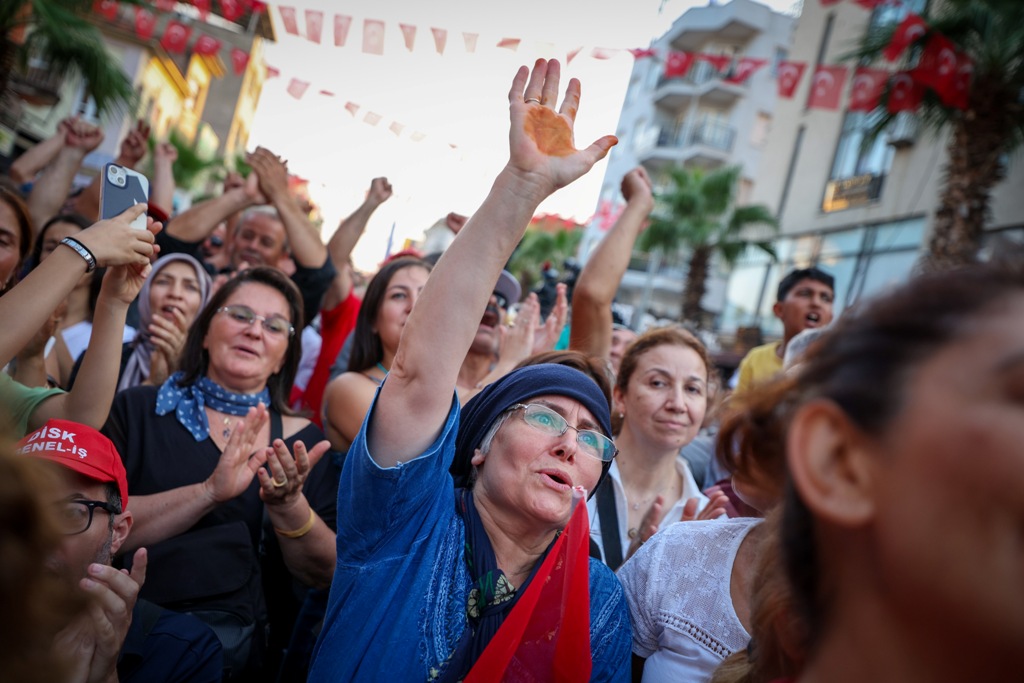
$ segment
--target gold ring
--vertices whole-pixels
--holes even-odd
[[[537,98],[527,98],[524,102],[528,104],[532,102],[540,104],[541,100]]]
[[[273,476],[271,482],[273,487],[277,488],[284,487],[288,482],[287,478],[284,479],[284,481],[278,482]]]

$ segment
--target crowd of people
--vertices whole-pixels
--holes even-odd
[[[816,266],[794,270],[780,279],[774,311],[784,327],[782,340],[750,350],[731,381],[686,324],[637,331],[613,320],[612,304],[635,242],[655,206],[651,180],[641,167],[622,178],[625,208],[588,260],[570,295],[560,284],[550,313],[504,269],[541,201],[587,173],[618,142],[608,135],[578,150],[572,134],[582,92],[575,78],[563,87],[558,61],[520,68],[509,89],[509,159],[473,216],[449,218],[457,237],[443,255],[404,252],[389,258],[362,288],[349,257],[374,212],[394,191],[385,178],[373,178],[365,199],[325,242],[288,184],[287,163],[262,147],[248,155],[249,175],[230,174],[221,192],[177,214],[172,210],[174,147],[156,143],[149,203],[101,220],[98,181],[72,192],[83,158],[103,140],[99,129],[75,118],[16,160],[0,184],[0,350],[6,367],[0,375],[0,594],[5,608],[0,671],[18,681],[521,681],[911,681],[1020,680],[1024,625],[1024,268],[980,266],[915,279],[834,316],[834,278]],[[116,164],[136,168],[146,153],[149,129],[141,122],[124,138]],[[131,227],[146,212],[146,230]]]

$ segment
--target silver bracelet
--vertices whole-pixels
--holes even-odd
[[[94,271],[97,265],[96,259],[89,249],[80,242],[72,237],[66,237],[59,243],[69,247],[77,253],[86,261],[87,267],[86,272],[90,273]]]

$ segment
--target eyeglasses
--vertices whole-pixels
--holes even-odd
[[[502,294],[497,291],[493,291],[492,295],[496,300],[497,306],[507,311],[509,303],[507,298]]]
[[[243,305],[232,305],[218,308],[216,313],[224,313],[232,320],[240,324],[251,326],[258,320],[261,322],[264,330],[274,336],[293,336],[295,331],[294,326],[289,323],[283,317],[277,316],[266,317],[255,313],[251,308]]]
[[[114,506],[104,501],[86,500],[68,500],[56,504],[57,520],[61,532],[65,535],[75,535],[83,533],[89,529],[93,520],[94,510],[98,508],[105,511],[112,516],[121,513]]]
[[[545,406],[538,404],[515,404],[509,410],[522,410],[523,419],[530,426],[550,436],[561,436],[570,428],[577,432],[576,440],[582,452],[589,456],[605,462],[609,462],[614,459],[618,452],[612,440],[599,432],[587,429],[579,429],[570,425],[562,416],[555,411]]]

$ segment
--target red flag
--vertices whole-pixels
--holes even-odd
[[[159,10],[163,12],[169,12],[174,11],[176,2],[173,0],[155,0],[155,7]]]
[[[334,97],[335,95],[336,94],[330,91],[321,89],[319,92],[320,95],[330,97]]]
[[[116,19],[118,15],[120,7],[118,2],[115,0],[95,0],[93,6],[93,10],[108,20],[112,21]]]
[[[732,61],[731,57],[727,55],[715,55],[704,53],[697,54],[697,58],[710,64],[717,72],[721,73],[725,71]]]
[[[289,7],[279,6],[278,10],[280,14],[283,26],[286,32],[289,34],[299,36],[297,22],[296,9],[293,7]]]
[[[802,62],[780,61],[777,71],[778,83],[778,96],[791,99],[794,95],[807,65]]]
[[[233,47],[230,52],[230,56],[234,74],[237,75],[241,75],[246,70],[249,60],[249,54],[237,47]]]
[[[211,5],[211,0],[192,0],[192,3],[196,8],[199,12],[201,19],[205,21],[209,14]]]
[[[855,3],[866,9],[873,9],[877,7],[887,3],[889,0],[855,0]]]
[[[305,93],[309,86],[309,83],[292,77],[287,87],[286,92],[293,97],[297,99],[301,99]]]
[[[573,502],[575,506],[568,525],[556,541],[527,588],[464,680],[468,683],[502,680],[543,681],[558,681],[562,683],[587,683],[591,674],[589,569],[589,522],[584,498],[574,491]]]
[[[954,78],[953,87],[949,95],[949,99],[943,99],[943,103],[949,106],[962,110],[966,110],[969,105],[970,88],[974,70],[974,65],[972,60],[964,54],[960,54],[959,59],[957,72]]]
[[[176,20],[170,20],[167,25],[160,43],[163,48],[169,52],[176,53],[183,53],[191,33],[191,28]]]
[[[261,14],[267,10],[267,4],[261,0],[248,0],[250,4],[250,8],[253,14]]]
[[[193,53],[201,55],[208,56],[217,54],[222,46],[221,41],[202,33],[196,41],[193,47]]]
[[[923,96],[923,88],[917,83],[909,72],[904,71],[894,75],[890,82],[887,101],[887,111],[894,114],[905,111],[916,111],[920,104]]]
[[[566,60],[566,64],[570,64],[573,60],[581,51],[583,47],[578,47],[569,51],[567,54]]]
[[[408,51],[413,51],[416,32],[416,26],[402,23],[399,24],[403,36],[404,43]]]
[[[955,81],[958,68],[958,58],[956,46],[948,39],[937,33],[933,33],[927,40],[917,65],[910,73],[918,83],[935,91],[943,102],[950,100],[955,89]]]
[[[305,9],[306,31],[306,36],[308,40],[320,44],[321,40],[324,14],[322,11]]]
[[[344,108],[354,117],[357,113],[360,108],[358,104],[349,101],[345,104]]]
[[[686,75],[690,69],[694,61],[694,57],[693,53],[670,51],[667,56],[664,74],[665,78],[678,77],[682,77]]]
[[[654,57],[656,54],[656,50],[649,48],[636,48],[627,50],[633,55],[634,59],[640,59]]]
[[[850,99],[848,107],[849,111],[862,111],[866,112],[874,110],[879,104],[880,98],[889,77],[889,72],[885,70],[862,67],[857,67],[852,81]]]
[[[436,50],[438,54],[443,54],[446,46],[447,33],[446,29],[430,28],[434,39]]]
[[[599,60],[608,60],[615,56],[619,51],[618,49],[596,47],[591,50],[591,58]]]
[[[511,49],[512,51],[516,51],[520,43],[520,39],[514,38],[503,38],[497,43],[497,47]]]
[[[240,0],[220,0],[221,14],[227,20],[233,22],[239,19],[244,13],[244,8]]]
[[[267,65],[266,68],[266,77],[267,79],[279,77],[280,75],[280,70],[274,67]]]
[[[883,54],[887,60],[894,61],[913,43],[923,37],[927,31],[927,25],[920,16],[910,13],[902,21],[895,30],[888,46],[884,49]]]
[[[807,104],[807,108],[838,109],[840,98],[847,72],[847,66],[831,66],[819,65],[812,76],[811,91]]]
[[[139,6],[135,8],[135,30],[137,35],[144,40],[149,40],[153,35],[156,25],[156,16],[150,11],[143,7]]]
[[[345,45],[352,18],[351,16],[336,14],[334,18],[334,40],[335,46],[340,47]]]
[[[742,84],[755,72],[766,64],[768,60],[761,58],[744,57],[739,60],[732,71],[724,80],[729,83]]]
[[[383,55],[385,25],[383,21],[370,19],[364,19],[363,30],[363,39],[362,52],[370,54]]]
[[[468,53],[475,53],[478,38],[479,34],[475,33],[471,33],[463,32],[463,36],[464,40],[465,48]]]
[[[397,122],[392,122],[389,126],[389,130],[397,136],[400,136],[403,129],[404,129],[404,125]]]

